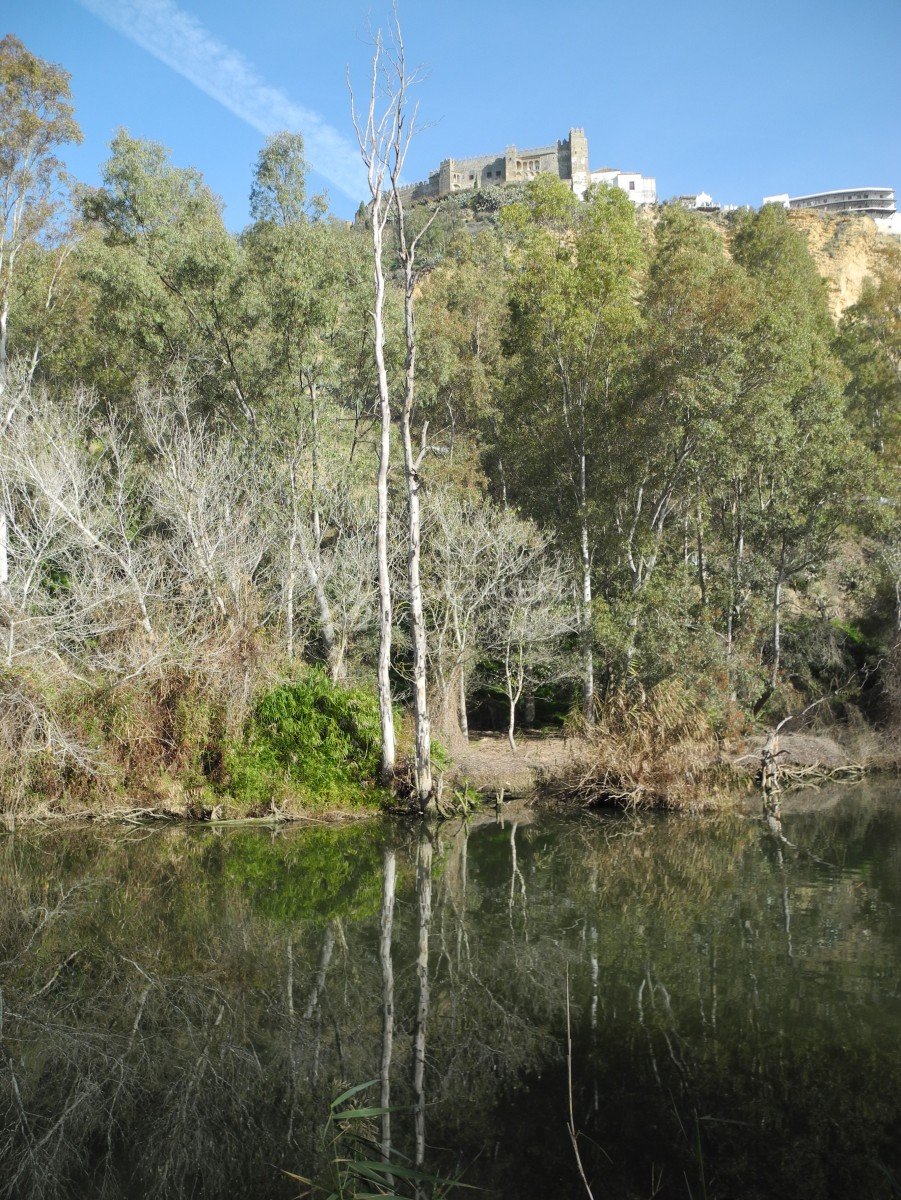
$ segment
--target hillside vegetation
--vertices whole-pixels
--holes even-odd
[[[0,179],[11,198],[0,243],[0,793],[9,812],[152,808],[191,813],[260,814],[378,803],[379,741],[395,710],[374,685],[388,625],[393,705],[416,704],[416,788],[421,790],[423,662],[431,721],[451,757],[473,727],[503,731],[515,748],[521,722],[557,728],[653,754],[647,714],[666,713],[707,754],[828,694],[817,719],[891,738],[900,687],[901,565],[897,487],[901,343],[901,247],[860,223],[801,221],[773,205],[716,222],[676,206],[638,215],[622,191],[597,187],[580,203],[561,181],[541,176],[519,192],[440,208],[384,212],[384,373],[373,318],[373,212],[364,206],[352,226],[330,216],[326,198],[308,194],[301,136],[270,137],[249,179],[252,222],[236,236],[198,170],[173,165],[164,146],[118,132],[96,189],[65,180],[55,154],[79,135],[65,74],[9,37],[0,42]],[[403,789],[414,736],[400,711],[397,773],[380,781]],[[421,505],[421,559],[413,582],[407,503]],[[385,391],[404,399],[403,417],[385,425]],[[378,454],[387,456],[384,505],[375,490]]]

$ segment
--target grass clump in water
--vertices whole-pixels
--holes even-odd
[[[363,689],[343,687],[332,682],[325,672],[312,667],[300,681],[282,684],[260,698],[246,727],[243,743],[230,751],[227,761],[227,789],[236,800],[256,809],[297,801],[312,807],[364,807],[380,798],[376,783],[379,766],[379,714],[377,696]]]

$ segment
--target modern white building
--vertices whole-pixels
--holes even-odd
[[[883,233],[886,233],[901,238],[901,213],[895,212],[888,216],[875,217],[874,220],[878,230]]]
[[[763,204],[780,204],[787,209],[812,209],[829,213],[848,213],[882,218],[891,217],[896,210],[894,189],[879,187],[846,188],[794,197],[784,194],[763,197]]]
[[[612,168],[604,168],[590,172],[590,183],[595,184],[605,184],[617,187],[624,191],[632,202],[637,206],[657,203],[656,179],[633,172],[625,172]]]
[[[702,192],[692,195],[678,195],[665,203],[676,204],[690,210],[709,214],[734,212],[737,208],[735,204],[721,204],[714,200],[710,194]]]

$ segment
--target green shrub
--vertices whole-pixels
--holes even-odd
[[[237,798],[251,804],[279,803],[295,798],[322,806],[332,804],[359,805],[371,799],[379,765],[380,726],[377,696],[367,691],[336,686],[322,670],[311,669],[302,680],[277,687],[259,701],[246,728],[243,743],[228,752],[225,772],[228,790]]]

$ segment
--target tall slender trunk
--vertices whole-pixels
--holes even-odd
[[[290,663],[294,658],[294,601],[296,578],[296,553],[298,537],[298,518],[296,488],[296,471],[293,461],[290,470],[291,510],[291,525],[288,546],[288,562],[286,588],[287,655]]]
[[[459,664],[457,673],[458,679],[458,722],[460,731],[466,741],[469,739],[468,717],[467,712],[465,667],[462,661]]]
[[[511,664],[511,646],[508,642],[505,653],[505,678],[508,701],[508,741],[512,750],[516,750],[515,734],[517,705],[522,693],[524,678],[524,648],[521,643],[518,647],[515,665]]]
[[[384,856],[382,905],[380,923],[380,944],[379,953],[382,976],[382,1044],[380,1068],[381,1154],[383,1161],[390,1162],[391,1142],[391,1118],[390,1107],[391,1085],[390,1077],[393,1047],[394,1023],[394,981],[392,955],[392,939],[396,878],[396,863],[394,850],[386,849]]]
[[[729,602],[727,619],[726,648],[727,668],[730,678],[730,699],[734,702],[737,698],[737,691],[732,680],[732,662],[737,623],[743,606],[741,592],[744,551],[744,530],[741,481],[737,480],[735,486],[735,492],[732,504],[733,534],[733,550]]]
[[[582,650],[582,678],[583,710],[586,721],[593,724],[595,717],[595,696],[592,625],[592,587],[587,500],[586,456],[583,444],[580,449],[580,560],[582,576],[582,601],[580,623]]]
[[[731,506],[733,551],[730,575],[730,589],[726,625],[726,657],[730,672],[733,652],[734,630],[738,597],[738,582],[739,566],[737,553],[738,545],[738,507],[737,498],[733,498]]]
[[[426,423],[423,430],[422,448],[417,456],[414,452],[411,426],[415,394],[416,338],[414,315],[415,265],[416,242],[407,243],[402,203],[395,188],[401,256],[404,268],[404,321],[406,345],[405,382],[401,424],[408,506],[408,576],[409,608],[413,649],[413,679],[415,734],[415,777],[418,802],[423,811],[434,806],[431,761],[431,741],[427,686],[427,642],[420,573],[421,547],[421,513],[419,468],[425,452]]]
[[[706,608],[708,603],[706,581],[703,533],[703,519],[701,506],[699,502],[696,507],[696,538],[698,582],[702,607]]]
[[[583,520],[581,532],[582,607],[581,611],[582,675],[583,710],[586,720],[591,724],[594,720],[594,700],[595,696],[592,624],[592,583],[587,520]]]
[[[319,627],[331,678],[334,683],[340,678],[343,672],[343,656],[339,650],[338,641],[330,604],[323,582],[321,568],[318,562],[318,552],[315,559],[308,551],[303,551],[302,555],[307,578],[316,600],[319,617]]]
[[[379,647],[377,673],[381,737],[381,762],[380,773],[383,784],[391,783],[394,775],[396,758],[396,745],[390,674],[392,638],[392,606],[388,554],[388,477],[390,461],[391,411],[385,354],[384,310],[385,286],[382,259],[383,214],[377,203],[373,208],[374,296],[373,318],[380,419],[380,433],[377,481],[377,546],[379,609]]]
[[[467,742],[469,737],[468,720],[466,700],[466,654],[468,633],[461,630],[458,607],[455,602],[452,606],[453,633],[456,661],[454,669],[457,697],[456,701],[457,709],[457,728]]]
[[[319,622],[325,655],[332,681],[336,683],[343,673],[343,655],[339,653],[338,641],[331,606],[324,584],[321,558],[322,524],[319,496],[319,448],[318,395],[316,383],[308,378],[307,389],[310,398],[311,460],[310,493],[313,542],[312,552],[304,554],[307,577],[315,596],[319,615]]]
[[[405,402],[402,420],[402,431],[408,498],[408,578],[410,618],[413,649],[413,686],[414,694],[416,791],[421,808],[426,809],[432,800],[431,743],[427,687],[427,645],[420,573],[421,541],[420,481],[413,453],[408,406]]]
[[[781,660],[781,623],[782,591],[784,583],[783,566],[781,561],[775,580],[773,603],[773,656],[771,682],[773,687],[777,687]]]
[[[427,1027],[429,1011],[429,941],[431,917],[431,887],[432,845],[427,833],[423,831],[418,848],[417,875],[417,892],[419,921],[417,966],[418,996],[413,1045],[413,1093],[415,1156],[414,1165],[421,1168],[425,1159],[425,1098],[424,1079]]]

